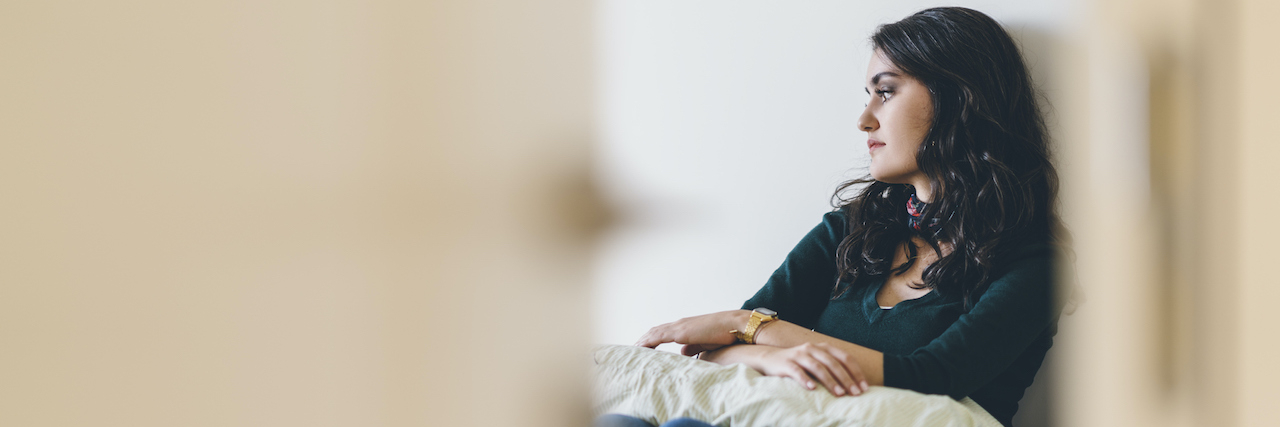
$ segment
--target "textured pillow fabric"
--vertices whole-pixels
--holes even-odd
[[[593,354],[595,363],[595,410],[597,414],[616,413],[634,416],[655,424],[679,417],[690,417],[720,426],[832,426],[1001,427],[1000,423],[969,398],[957,401],[945,395],[927,395],[904,389],[874,387],[860,396],[835,397],[820,386],[817,390],[808,390],[790,378],[764,376],[743,364],[724,366],[668,352],[633,346],[610,345],[596,348]]]

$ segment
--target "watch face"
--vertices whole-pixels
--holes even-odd
[[[761,307],[754,310],[754,311],[758,312],[766,316],[777,316],[777,312],[774,311],[767,308]]]

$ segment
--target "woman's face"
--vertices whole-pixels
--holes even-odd
[[[920,172],[916,160],[917,149],[929,131],[933,120],[933,104],[928,88],[893,65],[877,50],[873,54],[868,68],[866,86],[870,99],[858,122],[859,128],[868,134],[868,146],[871,158],[870,175],[877,181],[899,184],[911,184],[919,188],[927,183],[927,178]]]

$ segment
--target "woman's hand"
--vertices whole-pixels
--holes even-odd
[[[766,375],[793,378],[812,391],[815,387],[815,383],[820,383],[835,396],[842,396],[847,393],[856,396],[866,391],[869,387],[865,376],[859,365],[850,354],[834,346],[824,343],[806,343],[789,348],[781,348],[758,345],[753,347],[760,347],[757,361],[748,364]]]
[[[689,356],[735,343],[737,339],[728,331],[744,329],[750,315],[750,311],[742,310],[732,310],[681,319],[677,321],[653,327],[637,341],[636,345],[646,347],[653,348],[661,344],[672,342],[685,344],[682,353]]]

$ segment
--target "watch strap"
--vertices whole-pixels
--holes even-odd
[[[766,314],[757,309],[752,311],[746,327],[744,331],[739,331],[735,330],[729,331],[741,342],[749,344],[755,344],[755,339],[757,334],[761,327],[770,322],[777,320],[777,314],[768,309],[768,311],[774,314]]]

